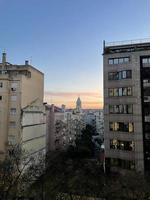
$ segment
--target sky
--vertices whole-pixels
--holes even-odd
[[[102,56],[103,50],[103,39],[108,42],[146,38],[150,38],[150,0],[0,0],[0,52],[7,51],[7,60],[12,63],[20,64],[24,63],[24,60],[29,60],[31,64],[40,70],[45,74],[44,99],[49,104],[53,103],[59,106],[64,103],[69,108],[75,107],[75,101],[79,95],[82,101],[83,108],[103,108],[103,60]]]

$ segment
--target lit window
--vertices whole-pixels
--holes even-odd
[[[124,141],[113,139],[111,140],[110,141],[110,149],[115,149],[129,151],[134,151],[134,142],[132,141]]]
[[[109,125],[110,131],[116,131],[127,132],[131,132],[129,133],[134,132],[134,127],[133,123],[123,122],[110,122]]]
[[[129,123],[129,132],[133,132],[134,131],[133,124],[134,123]]]
[[[114,124],[114,131],[118,131],[119,129],[119,124],[120,123],[116,122]]]

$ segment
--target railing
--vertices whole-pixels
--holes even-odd
[[[123,41],[109,42],[105,42],[104,46],[105,44],[105,47],[118,46],[126,45],[139,44],[146,43],[150,43],[150,38],[145,38],[143,39],[128,40]]]

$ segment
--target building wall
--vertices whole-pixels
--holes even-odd
[[[43,91],[44,85],[43,83],[44,79],[44,75],[40,72],[31,66],[27,65],[13,65],[9,63],[5,62],[7,63],[0,63],[0,85],[2,82],[2,86],[0,86],[0,96],[2,96],[2,99],[0,101],[0,138],[1,136],[0,145],[0,159],[4,158],[8,148],[11,146],[21,142],[21,109],[26,106],[28,105],[34,100],[38,98],[42,101],[43,101]]]
[[[39,99],[42,101],[43,101],[44,89],[44,75],[40,72],[36,70],[35,69],[30,67],[29,70],[31,73],[31,77],[26,76],[22,76],[21,85],[21,106],[22,108],[28,105],[34,100],[38,98]]]
[[[45,107],[41,101],[39,100],[37,100],[35,101],[23,109],[22,118],[22,128],[21,132],[22,138],[22,147],[28,155],[32,155],[38,152],[47,150],[46,149],[46,118]]]
[[[0,95],[2,96],[2,100],[0,100],[0,139],[1,137],[0,142],[0,158],[2,159],[4,158],[4,154],[6,150],[7,137],[8,125],[8,113],[9,97],[9,91],[8,93],[9,84],[8,75],[4,75],[0,74],[0,82],[3,83],[3,87],[0,88]]]
[[[105,154],[106,158],[119,158],[125,160],[131,160],[135,161],[135,167],[137,171],[144,171],[144,164],[143,141],[142,118],[141,90],[140,69],[140,55],[150,55],[150,51],[135,51],[137,52],[123,53],[104,54],[104,129],[105,137],[104,135],[105,143]],[[134,122],[134,133],[114,132],[109,130],[109,122]],[[116,150],[110,149],[110,139],[114,139],[126,141],[134,141],[135,145],[135,150],[131,152],[132,151],[128,151]],[[133,104],[133,114],[109,114],[109,105],[114,105],[117,104]],[[132,86],[132,96],[114,97],[108,97],[108,89],[111,88],[123,87],[127,87]],[[108,72],[113,72],[127,70],[132,69],[132,79],[116,80],[108,80]],[[108,58],[117,58],[120,57],[130,57],[130,62],[126,64],[118,64],[108,65]]]

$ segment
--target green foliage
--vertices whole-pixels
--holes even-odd
[[[95,147],[93,141],[92,142],[92,137],[94,133],[93,127],[89,125],[88,124],[84,130],[82,130],[82,134],[77,136],[75,142],[75,146],[70,146],[68,149],[68,155],[72,158],[92,158],[94,155],[94,151]]]

